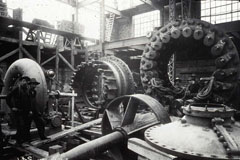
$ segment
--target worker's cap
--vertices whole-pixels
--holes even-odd
[[[38,81],[34,78],[31,78],[29,82],[29,84],[33,84],[37,85],[41,83],[37,82]]]

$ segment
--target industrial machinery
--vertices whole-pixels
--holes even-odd
[[[173,54],[178,57],[188,57],[189,59],[203,55],[214,62],[215,66],[215,70],[212,74],[206,75],[208,78],[202,76],[202,80],[207,82],[202,85],[201,91],[198,91],[196,95],[190,98],[197,102],[224,103],[238,109],[238,101],[235,94],[238,90],[239,68],[239,58],[237,50],[231,39],[215,26],[209,23],[196,19],[188,19],[186,20],[179,20],[171,22],[163,27],[152,32],[148,36],[150,41],[146,46],[142,56],[140,69],[142,85],[146,93],[155,97],[163,104],[168,104],[177,98],[181,97],[182,92],[179,92],[179,88],[175,87],[170,81],[168,75],[168,63],[170,58]]]
[[[140,74],[143,87],[146,94],[134,94],[134,81],[131,71],[123,61],[113,56],[109,56],[88,60],[77,66],[77,70],[73,69],[72,80],[70,84],[73,88],[72,93],[62,93],[58,91],[48,92],[46,76],[55,77],[52,71],[46,72],[34,61],[27,59],[22,59],[15,62],[10,66],[4,79],[5,85],[2,94],[7,95],[15,85],[19,85],[19,79],[24,76],[35,78],[41,83],[37,88],[37,108],[42,112],[46,113],[46,119],[50,121],[52,127],[60,129],[54,133],[49,133],[49,140],[38,140],[22,145],[24,149],[38,158],[51,159],[98,159],[96,158],[122,160],[135,159],[139,156],[151,160],[162,159],[166,160],[225,159],[240,159],[240,139],[238,134],[240,130],[240,124],[234,118],[239,105],[239,101],[236,96],[239,91],[239,56],[236,48],[231,39],[215,26],[206,22],[195,19],[181,19],[172,21],[168,24],[148,34],[149,41],[144,50],[140,64]],[[169,60],[173,57],[177,58],[187,57],[191,59],[206,58],[214,61],[214,72],[201,77],[198,90],[193,94],[189,93],[189,87],[181,88],[171,81],[168,74],[169,70]],[[48,109],[47,104],[49,96],[56,97],[67,96],[72,98],[71,104],[68,109],[71,117],[71,126],[62,127],[62,115],[57,108]],[[87,133],[94,133],[90,128],[96,126],[100,128],[101,133],[95,131],[94,136]],[[172,110],[183,118],[169,117],[168,110],[172,114]],[[5,113],[10,113],[4,101],[2,101]],[[75,140],[75,145],[68,145],[67,142]],[[80,122],[75,121],[77,111]],[[171,119],[178,119],[171,123]]]
[[[185,115],[181,120],[168,124],[160,126],[160,125],[148,128],[145,133],[145,140],[152,146],[164,152],[178,157],[181,159],[197,159],[201,160],[206,159],[233,159],[239,159],[240,151],[238,147],[240,142],[239,132],[240,128],[239,126],[239,122],[235,122],[233,118],[234,110],[225,105],[221,104],[203,103],[197,103],[184,106],[183,111]]]
[[[69,97],[74,96],[74,94],[68,93],[62,93],[59,91],[53,91],[49,92],[47,85],[46,77],[50,77],[51,79],[54,75],[54,72],[52,70],[46,71],[40,67],[40,65],[34,61],[30,59],[25,58],[16,61],[10,66],[5,75],[4,80],[4,87],[2,91],[2,95],[6,95],[11,92],[12,89],[16,86],[20,85],[20,81],[21,77],[25,77],[34,78],[40,83],[36,88],[37,97],[36,102],[37,107],[39,112],[42,113],[47,121],[51,126],[52,127],[57,128],[61,127],[62,123],[62,113],[56,108],[51,107],[51,105],[48,105],[49,98],[50,96],[54,96],[59,98],[68,96]],[[8,118],[9,114],[11,118],[11,113],[9,108],[5,100],[1,102],[2,109],[5,113]]]
[[[171,121],[168,114],[160,103],[154,99],[149,96],[140,94],[136,94],[134,95],[124,96],[117,98],[110,102],[106,108],[105,112],[103,116],[102,125],[102,131],[104,136],[84,144],[78,146],[64,153],[60,154],[55,154],[50,157],[50,159],[83,159],[92,158],[107,150],[110,154],[112,158],[123,159],[128,159],[130,158],[126,148],[126,140],[130,137],[138,132],[147,128],[150,126],[155,125],[161,123],[163,124],[168,123]],[[149,112],[145,113],[141,112],[143,108],[148,110]]]
[[[77,72],[73,73],[72,82],[72,86],[78,95],[76,103],[76,107],[79,114],[79,116],[83,117],[84,121],[88,121],[98,117],[99,112],[102,113],[109,102],[115,98],[120,96],[125,95],[133,94],[135,89],[133,77],[131,72],[125,62],[118,58],[113,56],[107,56],[97,60],[93,60],[81,63],[77,68],[78,68]]]

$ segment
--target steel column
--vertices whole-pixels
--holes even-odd
[[[181,10],[182,18],[184,19],[191,18],[191,0],[182,0],[181,5]]]
[[[174,0],[169,0],[169,20],[170,22],[175,20],[176,18],[176,1]]]

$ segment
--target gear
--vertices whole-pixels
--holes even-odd
[[[103,111],[107,103],[119,96],[134,93],[134,82],[132,74],[128,67],[123,61],[118,58],[111,56],[107,56],[109,57],[104,57],[100,59],[86,62],[82,62],[78,67],[78,71],[73,75],[72,84],[73,87],[78,94],[77,108],[80,108],[80,114],[89,118],[84,118],[90,120],[98,117],[98,113]]]
[[[232,41],[221,31],[213,25],[207,22],[195,19],[186,20],[171,22],[158,30],[152,32],[151,37],[149,37],[150,43],[146,45],[145,49],[143,53],[140,65],[140,72],[142,84],[144,89],[146,93],[155,97],[158,93],[154,92],[154,88],[151,84],[151,79],[160,79],[160,81],[165,81],[162,84],[164,88],[168,88],[174,90],[173,86],[170,82],[168,75],[168,64],[170,57],[174,54],[181,56],[185,54],[190,57],[193,57],[197,54],[207,54],[215,60],[215,66],[218,71],[229,69],[235,69],[237,72],[233,74],[228,74],[222,75],[226,77],[215,78],[214,84],[219,82],[228,83],[232,83],[234,87],[239,77],[239,58],[237,50]],[[223,89],[221,90],[217,89],[217,91],[213,88],[213,95],[216,95],[216,97],[222,97],[224,103],[230,103],[231,96],[233,95],[234,89],[229,90]],[[158,74],[149,74],[149,70],[150,71]],[[218,101],[213,98],[212,101],[214,102]],[[168,96],[169,92],[163,95]],[[217,76],[217,74],[213,74],[213,76]]]

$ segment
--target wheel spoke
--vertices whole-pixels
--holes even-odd
[[[130,124],[134,121],[135,116],[137,112],[139,102],[134,99],[135,98],[130,97],[128,101],[128,102],[125,112],[121,125],[122,126],[124,126]]]
[[[119,106],[117,109],[112,111],[113,110],[105,110],[106,113],[110,122],[109,122],[112,128],[112,129],[118,127],[120,127],[121,122],[123,118],[123,114],[121,114],[121,111]]]

